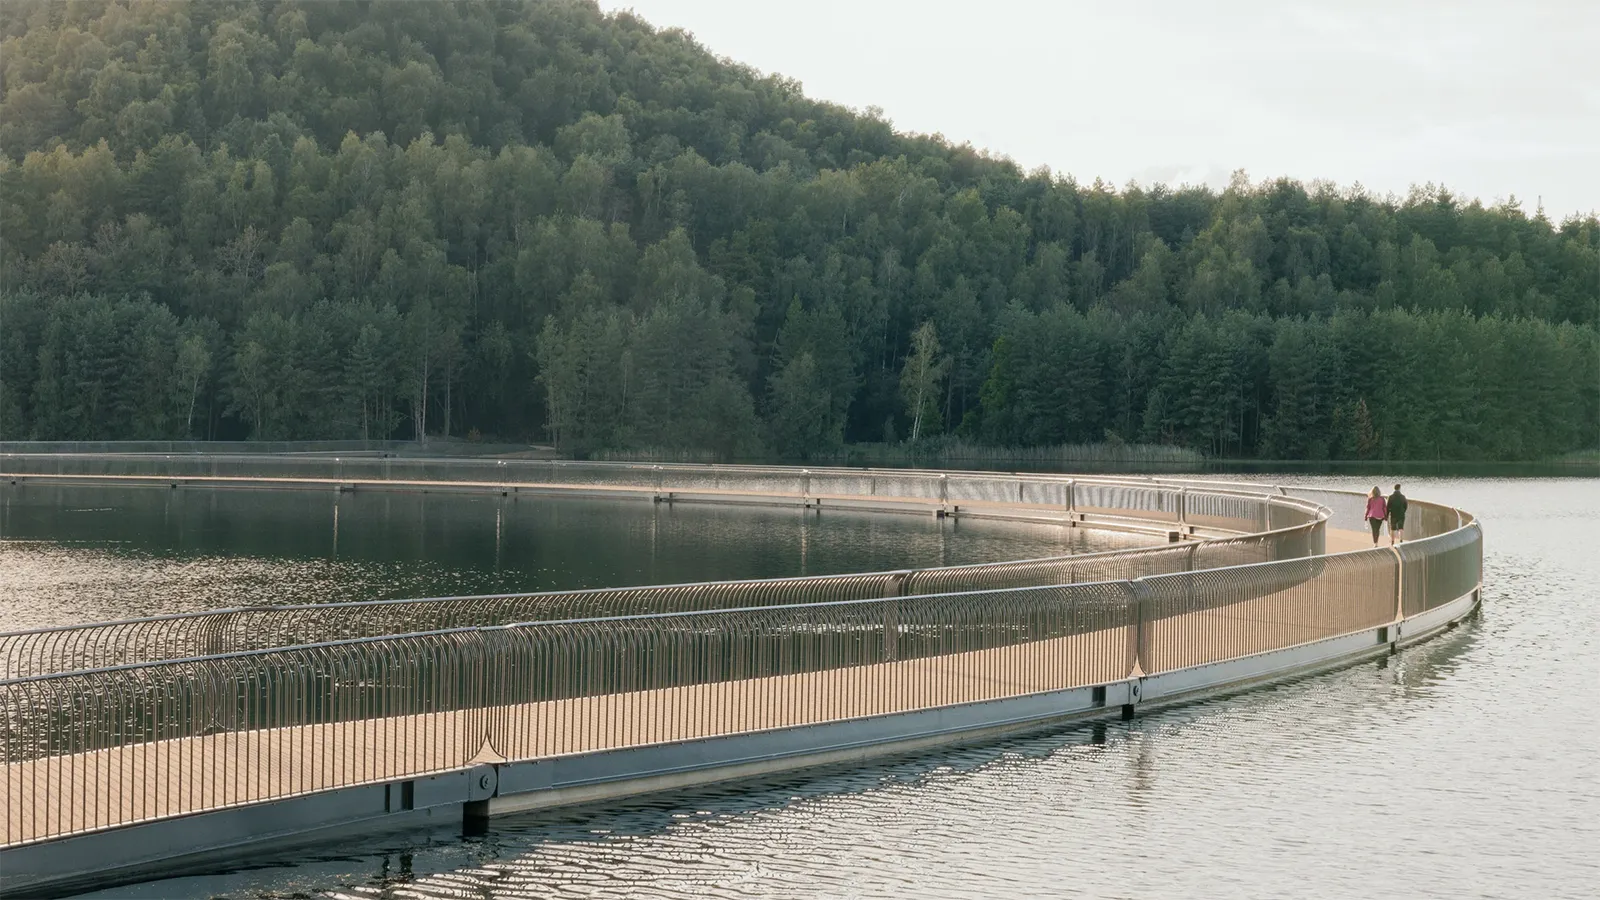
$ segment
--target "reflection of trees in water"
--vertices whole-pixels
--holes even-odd
[[[0,487],[0,534],[175,560],[208,557],[296,562],[337,560],[357,578],[349,593],[329,600],[582,588],[592,586],[791,576],[803,569],[811,573],[861,571],[894,566],[962,563],[1108,549],[1139,543],[1129,538],[1018,523],[984,522],[954,526],[916,517],[834,509],[802,517],[787,509],[701,505],[667,507],[640,501],[550,497],[526,498],[386,492],[342,494],[308,490],[183,490],[27,485]],[[305,602],[293,579],[284,578],[285,602]],[[362,585],[360,575],[395,577],[395,585]],[[238,600],[218,600],[213,606],[235,606]],[[123,616],[110,609],[102,619]]]

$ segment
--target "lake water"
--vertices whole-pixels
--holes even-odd
[[[874,571],[888,568],[951,565],[1099,551],[1150,543],[1149,537],[1022,523],[829,510],[821,513],[790,508],[567,498],[501,498],[493,495],[309,491],[118,489],[26,485],[0,488],[0,631],[233,606],[460,595]]]
[[[1408,495],[1458,505],[1480,516],[1486,535],[1484,610],[1461,628],[1383,661],[1119,722],[637,802],[498,820],[486,836],[466,838],[451,829],[328,846],[222,875],[151,882],[93,896],[457,898],[588,897],[1219,897],[1596,897],[1600,870],[1600,479],[1407,479]],[[494,589],[820,572],[1059,552],[1061,534],[1025,526],[884,516],[806,516],[792,511],[565,502],[507,512],[490,499],[377,497],[357,515],[340,499],[338,554],[332,552],[330,497],[199,493],[171,498],[182,509],[155,514],[156,499],[49,490],[1,497],[0,590],[17,621],[84,617],[261,600],[283,590],[299,599]],[[1373,479],[1297,477],[1295,482],[1361,489]]]

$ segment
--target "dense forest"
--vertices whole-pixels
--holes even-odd
[[[878,109],[857,112],[807,98],[795,82],[716,57],[685,34],[577,2],[5,2],[0,24],[0,439],[397,438],[437,435],[553,441],[567,451],[696,449],[733,457],[831,454],[846,442],[926,441],[942,434],[1002,447],[1105,441],[1174,443],[1219,456],[1289,458],[1534,458],[1600,445],[1600,221],[1526,216],[1515,203],[1487,207],[1431,185],[1398,199],[1322,183],[1236,179],[1228,189],[1084,183],[931,137],[897,132]]]

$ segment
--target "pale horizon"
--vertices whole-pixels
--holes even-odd
[[[1083,183],[1204,184],[1219,190],[1241,168],[1255,182],[1285,177],[1404,198],[1414,186],[1441,185],[1462,199],[1494,206],[1514,198],[1530,217],[1541,207],[1552,222],[1600,211],[1600,52],[1600,5],[1535,1],[1515,8],[1481,2],[1448,6],[1417,2],[1322,4],[1231,0],[1206,8],[1160,0],[1109,7],[1079,2],[997,0],[970,17],[968,4],[845,3],[835,0],[751,5],[723,0],[601,0],[605,11],[631,10],[658,28],[683,28],[716,55],[801,82],[808,96],[861,110],[877,106],[898,130],[944,136],[1031,169],[1043,166]]]

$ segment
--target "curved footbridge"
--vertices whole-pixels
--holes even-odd
[[[949,516],[990,516],[1155,534],[1156,546],[1071,557],[836,576],[511,595],[221,610],[0,635],[0,764],[0,893],[34,895],[200,868],[338,834],[455,822],[867,758],[1095,718],[1130,717],[1144,709],[1353,663],[1452,627],[1479,603],[1482,532],[1467,512],[1413,500],[1406,544],[1372,549],[1362,526],[1363,497],[1334,491],[1195,480],[905,471],[313,457],[9,454],[0,457],[7,483],[145,483],[172,489],[483,490],[518,498],[569,492],[658,499],[854,507]]]

